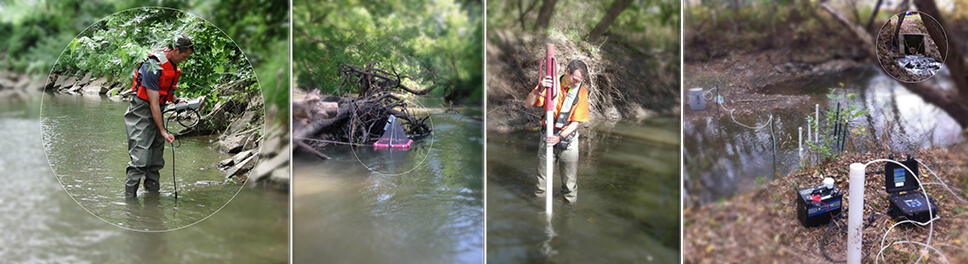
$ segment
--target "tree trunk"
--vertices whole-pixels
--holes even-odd
[[[520,25],[522,31],[526,30],[525,19],[527,15],[528,14],[536,7],[539,0],[534,0],[526,7],[528,8],[523,8],[523,2],[526,0],[522,0],[518,2],[519,12],[519,16],[518,18]]]
[[[951,91],[943,90],[930,86],[927,82],[913,83],[901,83],[911,92],[918,95],[925,101],[938,107],[947,113],[963,128],[968,128],[968,99],[964,99],[968,93],[968,87],[964,70],[965,58],[961,56],[959,52],[953,52],[947,56],[946,64],[951,72],[951,78],[955,80],[955,89]],[[873,36],[858,25],[854,25],[847,17],[837,12],[835,8],[830,7],[827,3],[822,3],[821,7],[838,21],[842,25],[849,29],[855,37],[861,40],[866,48],[864,49],[871,58],[877,58],[874,48]],[[918,9],[928,14],[938,11],[932,0],[918,0]],[[948,45],[958,47],[957,43],[952,39]],[[935,18],[944,25],[939,13]],[[957,49],[949,49],[952,51]]]
[[[937,24],[928,22],[924,23],[930,36],[938,46],[940,54],[945,57],[945,63],[949,70],[959,96],[964,104],[968,104],[968,68],[966,64],[965,58],[959,49],[950,47],[961,47],[956,39],[947,38],[943,31],[946,27],[945,22],[938,9],[934,1],[919,0],[915,0],[915,4],[920,12],[932,16],[937,22]],[[930,18],[922,18],[922,20],[930,20]]]
[[[615,0],[610,6],[603,18],[599,22],[591,31],[588,37],[589,42],[594,42],[599,40],[607,29],[624,10],[628,7],[632,0]]]
[[[849,2],[851,6],[851,11],[854,17],[856,23],[859,24],[861,23],[861,18],[859,12],[857,8],[856,0],[850,0]]]
[[[554,11],[554,8],[558,0],[543,0],[534,29],[537,32],[543,32],[548,26]]]
[[[902,52],[904,51],[899,51],[899,32],[902,26],[902,24],[906,16],[906,11],[901,12],[903,13],[898,14],[897,24],[896,24],[894,32],[891,37],[892,38],[891,43],[891,47],[892,51],[897,52]]]
[[[875,32],[875,29],[872,28],[873,24],[878,13],[883,0],[878,0],[874,7],[874,9],[869,18],[865,28],[866,29],[870,32]]]

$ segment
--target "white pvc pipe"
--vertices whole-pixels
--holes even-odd
[[[849,192],[848,231],[847,254],[847,264],[857,264],[861,263],[862,255],[863,224],[864,199],[865,173],[866,165],[859,163],[854,163],[849,166]]]
[[[815,129],[814,133],[814,137],[813,141],[816,143],[817,142],[819,142],[819,104],[816,104],[815,107],[815,124],[814,129]]]
[[[546,143],[546,155],[545,157],[546,161],[545,178],[546,182],[545,187],[545,202],[546,214],[550,217],[552,213],[553,185],[552,186],[553,176],[553,161],[555,158],[553,154],[553,144]],[[553,111],[546,111],[546,137],[550,137],[553,136]],[[553,104],[556,102],[545,102],[546,104],[550,103]]]
[[[812,136],[811,122],[807,122],[807,130],[808,134],[807,138],[807,142],[811,142]]]
[[[798,127],[798,147],[799,155],[803,156],[802,155],[803,150],[802,143],[802,135],[803,129],[802,127]]]

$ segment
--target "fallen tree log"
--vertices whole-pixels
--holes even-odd
[[[384,125],[390,115],[396,116],[409,137],[414,139],[424,137],[430,134],[431,130],[426,123],[430,116],[417,117],[407,109],[407,104],[400,98],[388,93],[383,93],[374,96],[359,98],[339,98],[337,113],[330,118],[298,118],[294,117],[294,141],[296,146],[324,159],[328,158],[321,150],[328,145],[342,143],[356,146],[369,144],[379,139],[384,130]],[[305,106],[295,107],[296,104],[305,104],[309,102],[294,100],[294,109],[308,108]]]

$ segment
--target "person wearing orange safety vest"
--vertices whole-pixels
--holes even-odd
[[[582,122],[589,122],[588,88],[584,81],[588,75],[587,67],[582,60],[573,60],[568,63],[565,74],[559,77],[560,88],[555,94],[554,102],[555,106],[554,117],[555,115],[553,136],[545,137],[543,131],[539,146],[537,180],[535,196],[540,198],[546,195],[545,185],[546,175],[545,168],[547,143],[554,145],[553,159],[557,159],[560,165],[562,186],[562,194],[567,202],[572,203],[577,202],[577,174],[579,153],[578,138],[579,134],[577,130]],[[553,87],[553,80],[551,76],[546,76],[528,95],[525,102],[526,106],[545,107],[544,93],[547,87]],[[545,123],[542,119],[542,129]]]
[[[164,48],[150,53],[135,71],[131,89],[130,104],[124,115],[124,119],[127,135],[130,160],[126,169],[125,196],[129,198],[135,198],[142,178],[145,190],[150,193],[157,193],[159,189],[160,169],[164,167],[163,151],[165,142],[173,142],[175,137],[165,130],[162,120],[162,109],[168,103],[179,101],[174,92],[182,70],[176,65],[185,60],[193,51],[193,44],[191,39],[183,35],[174,37],[173,43]]]

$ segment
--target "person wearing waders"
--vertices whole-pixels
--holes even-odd
[[[162,109],[168,103],[177,102],[178,98],[174,94],[181,71],[177,64],[185,60],[193,51],[193,44],[191,39],[183,35],[178,35],[167,47],[154,51],[146,56],[143,62],[137,67],[132,84],[132,93],[129,106],[124,116],[128,142],[128,151],[130,159],[126,169],[125,196],[129,198],[136,198],[140,181],[144,178],[144,189],[151,194],[159,192],[160,169],[164,167],[165,162],[163,158],[165,142],[174,142],[175,136],[167,132],[163,126]]]
[[[553,116],[555,116],[553,136],[545,137],[543,132],[539,143],[537,180],[535,196],[540,198],[546,195],[545,185],[546,175],[545,169],[547,144],[552,144],[554,148],[552,160],[557,163],[560,171],[562,186],[562,195],[567,202],[574,203],[577,199],[577,173],[579,158],[578,129],[581,123],[589,120],[588,90],[583,81],[588,77],[587,67],[582,60],[573,60],[568,63],[565,74],[559,76],[560,88],[554,97],[555,110]],[[547,87],[553,87],[553,80],[551,76],[545,76],[536,87],[531,90],[526,99],[526,106],[545,107],[544,93]],[[545,127],[545,120],[541,120],[541,128]]]

